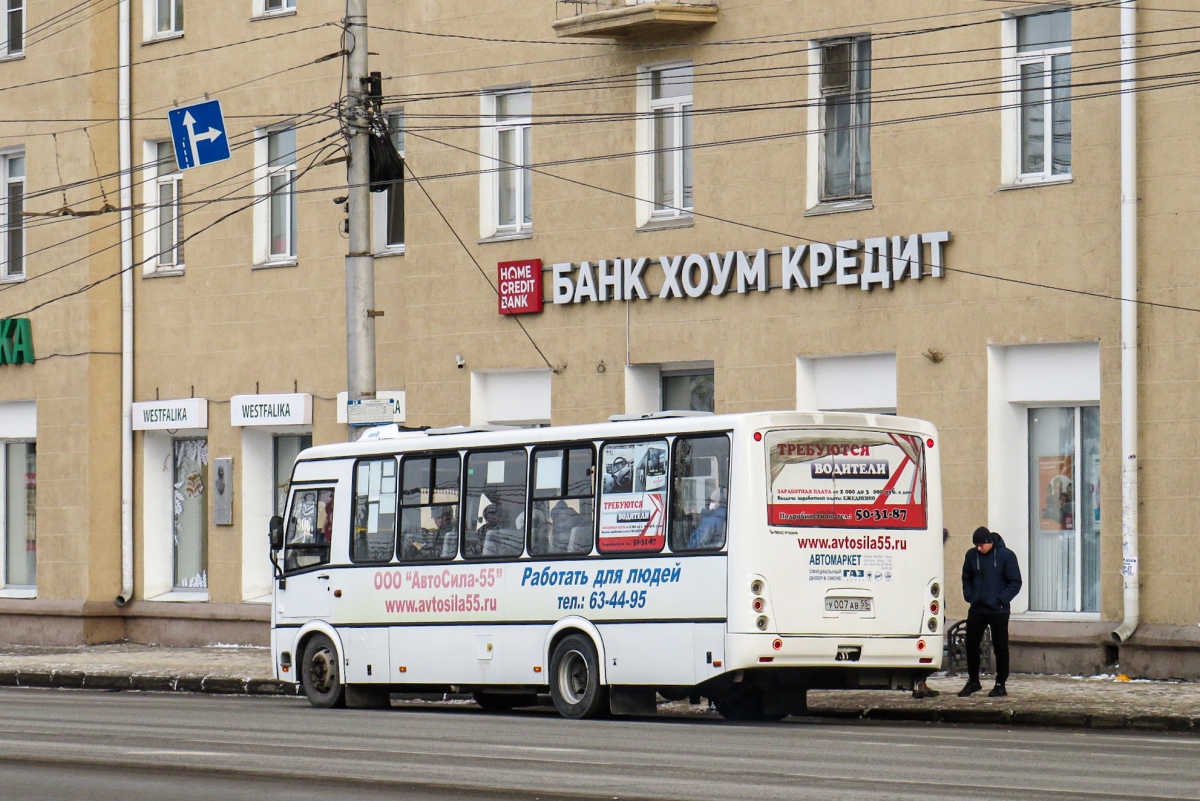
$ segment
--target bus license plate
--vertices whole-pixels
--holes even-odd
[[[868,612],[872,611],[872,602],[871,598],[853,597],[825,598],[825,611],[830,612]]]

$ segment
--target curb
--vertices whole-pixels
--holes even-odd
[[[301,694],[297,685],[271,679],[258,679],[223,676],[181,676],[96,674],[72,671],[0,671],[0,686],[9,687],[106,690],[112,691],[178,692],[212,694],[261,695],[287,696]]]
[[[842,720],[857,719],[893,722],[904,721],[959,724],[1012,725],[1052,728],[1080,728],[1110,730],[1124,729],[1181,732],[1200,732],[1200,718],[1166,715],[1150,715],[1090,714],[1073,712],[1009,710],[1005,709],[904,709],[864,707],[856,709],[809,710],[809,716]]]

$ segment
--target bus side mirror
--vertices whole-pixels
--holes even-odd
[[[282,550],[284,542],[284,530],[283,517],[276,515],[271,518],[269,526],[270,546],[272,551],[277,551]]]

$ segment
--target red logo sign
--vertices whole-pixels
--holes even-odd
[[[543,311],[542,265],[540,258],[520,261],[502,262],[498,263],[498,310],[500,314],[516,314],[539,313]]]

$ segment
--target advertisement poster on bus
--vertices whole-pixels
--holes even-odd
[[[825,431],[774,431],[767,439],[770,476],[768,507],[769,522],[774,526],[864,529],[921,529],[927,526],[925,487],[924,444],[919,436],[883,432]]]
[[[668,451],[666,441],[637,442],[605,445],[602,462],[602,495],[598,547],[601,552],[624,551],[659,551],[665,544],[666,490]]]

